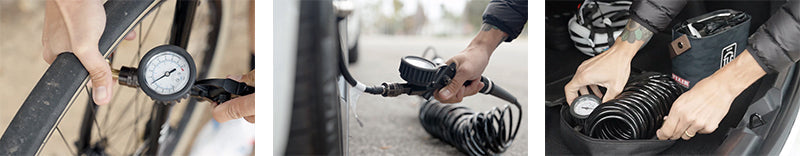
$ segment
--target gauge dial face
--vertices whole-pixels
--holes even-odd
[[[167,95],[176,93],[187,87],[191,74],[190,68],[186,58],[172,51],[167,51],[156,54],[146,62],[145,73],[139,73],[141,74],[145,74],[145,80],[146,84],[150,89],[158,94]]]
[[[599,98],[593,95],[589,96],[584,95],[577,98],[576,97],[576,101],[573,102],[572,106],[572,110],[574,114],[579,116],[580,117],[586,117],[591,114],[594,110],[600,103]]]
[[[406,63],[407,62],[414,66],[422,68],[430,69],[434,69],[436,68],[434,64],[432,62],[413,57],[407,57],[406,59]]]

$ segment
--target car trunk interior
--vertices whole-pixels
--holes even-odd
[[[768,149],[768,143],[762,145],[761,141],[770,140],[768,135],[775,127],[774,123],[780,123],[778,119],[789,117],[793,119],[795,115],[781,115],[781,104],[788,100],[792,96],[783,96],[798,83],[791,81],[794,69],[790,69],[780,73],[766,75],[754,83],[737,97],[717,130],[710,134],[696,136],[688,141],[680,140],[661,154],[712,154],[716,153],[739,154],[758,154],[753,152],[758,152],[762,154],[772,154],[758,149]],[[546,123],[545,148],[547,154],[575,154],[562,140],[559,128],[561,106],[566,104],[563,89],[565,84],[570,81],[573,74],[582,61],[591,58],[579,51],[574,47],[567,28],[567,22],[574,14],[578,5],[584,1],[562,1],[546,1],[546,20],[545,25],[546,33],[545,40],[546,74]],[[778,1],[760,1],[750,2],[738,1],[730,3],[691,1],[671,23],[673,24],[704,13],[725,8],[743,11],[752,16],[751,35],[782,3]],[[637,53],[632,62],[632,70],[653,71],[667,74],[671,73],[671,64],[667,46],[671,38],[670,29],[655,34],[648,44]],[[761,126],[755,126],[748,122],[752,118],[758,121]]]

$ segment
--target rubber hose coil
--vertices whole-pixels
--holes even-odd
[[[428,100],[421,105],[419,117],[423,128],[431,135],[455,147],[461,151],[470,155],[495,155],[504,152],[510,146],[519,130],[521,122],[521,114],[516,114],[516,125],[514,125],[514,114],[508,104],[501,108],[495,107],[486,112],[475,112],[464,106],[453,104],[442,104],[435,100]],[[519,105],[515,105],[519,109]]]
[[[594,138],[612,140],[651,139],[655,136],[656,131],[664,122],[663,118],[667,116],[672,104],[686,89],[673,80],[668,75],[656,73],[645,73],[637,80],[631,81],[616,98],[601,104],[587,117],[583,124],[583,133]]]

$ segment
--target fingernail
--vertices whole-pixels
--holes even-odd
[[[238,81],[242,79],[242,75],[228,75],[227,78],[230,79],[236,80]]]
[[[105,86],[99,86],[101,87],[97,87],[93,92],[95,101],[99,101],[106,98],[107,96],[107,90]]]
[[[443,89],[440,93],[440,95],[444,98],[449,98],[451,94],[450,90],[446,89]]]

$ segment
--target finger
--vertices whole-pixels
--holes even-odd
[[[247,73],[248,74],[242,75],[242,76],[240,80],[245,83],[252,86],[255,86],[255,69]]]
[[[216,121],[221,122],[225,122],[234,119],[242,118],[242,117],[255,115],[255,108],[254,104],[255,100],[255,94],[248,94],[250,95],[242,96],[237,98],[231,99],[231,100],[216,106],[213,110],[212,115]]]
[[[604,103],[615,98],[618,94],[622,91],[614,87],[609,87],[606,92],[606,94],[604,94],[602,102]]]
[[[695,136],[696,136],[697,133],[699,129],[702,129],[704,124],[696,122],[695,123],[688,127],[685,133],[681,138],[685,140],[688,140]]]
[[[589,94],[589,92],[587,86],[584,86],[579,88],[579,93],[580,95],[584,95]]]
[[[666,140],[671,138],[674,133],[673,133],[675,130],[676,125],[677,127],[678,118],[680,117],[676,116],[670,116],[670,117],[666,119],[666,120],[662,126],[658,131],[660,131],[661,132],[656,134],[658,134],[658,139],[661,140]]]
[[[135,38],[137,35],[135,30],[131,30],[125,37],[124,39],[127,40],[131,40],[135,39]]]
[[[463,81],[457,79],[453,79],[450,84],[449,84],[445,87],[439,90],[438,95],[439,95],[437,99],[444,103],[454,103],[461,100],[457,98],[457,94],[463,91]]]
[[[112,89],[113,81],[110,68],[104,57],[100,55],[96,48],[90,51],[75,53],[78,58],[83,65],[90,74],[90,79],[92,83],[92,97],[96,104],[101,105],[107,104],[110,100],[112,93]]]
[[[255,123],[255,115],[251,115],[253,116],[248,116],[244,117],[245,120],[251,123]]]
[[[574,83],[574,78],[572,82],[571,80],[567,85],[566,84],[564,89],[565,91],[565,95],[567,103],[567,104],[571,105],[572,101],[579,96],[577,95],[578,89],[577,84]]]
[[[680,138],[681,138],[682,135],[685,135],[685,131],[687,131],[689,126],[691,125],[693,121],[684,117],[682,117],[677,124],[675,130],[672,135],[671,134],[670,140],[676,140]]]
[[[484,83],[479,80],[481,79],[476,79],[478,80],[473,80],[473,81],[470,85],[466,86],[465,91],[465,96],[469,96],[477,94],[485,85],[486,84],[482,84]]]
[[[240,80],[242,79],[242,75],[229,75],[227,76],[226,77],[226,78],[234,80],[239,82],[243,82]]]
[[[598,97],[603,97],[603,93],[600,90],[597,85],[590,85],[590,89],[591,88],[593,93]]]
[[[52,55],[55,55],[51,53],[48,46],[46,44],[44,48],[43,47],[43,51],[42,53],[44,61],[48,63],[48,64],[52,64],[53,60],[54,62],[55,57]]]
[[[725,115],[710,115],[708,116],[713,116],[715,117],[711,117],[707,120],[707,124],[701,125],[702,126],[699,130],[698,133],[704,134],[708,134],[714,132],[718,127],[718,125],[721,121],[724,116]]]
[[[714,132],[718,127],[718,125],[716,124],[712,124],[708,125],[705,125],[705,127],[699,131],[697,132],[703,134],[708,134]]]

